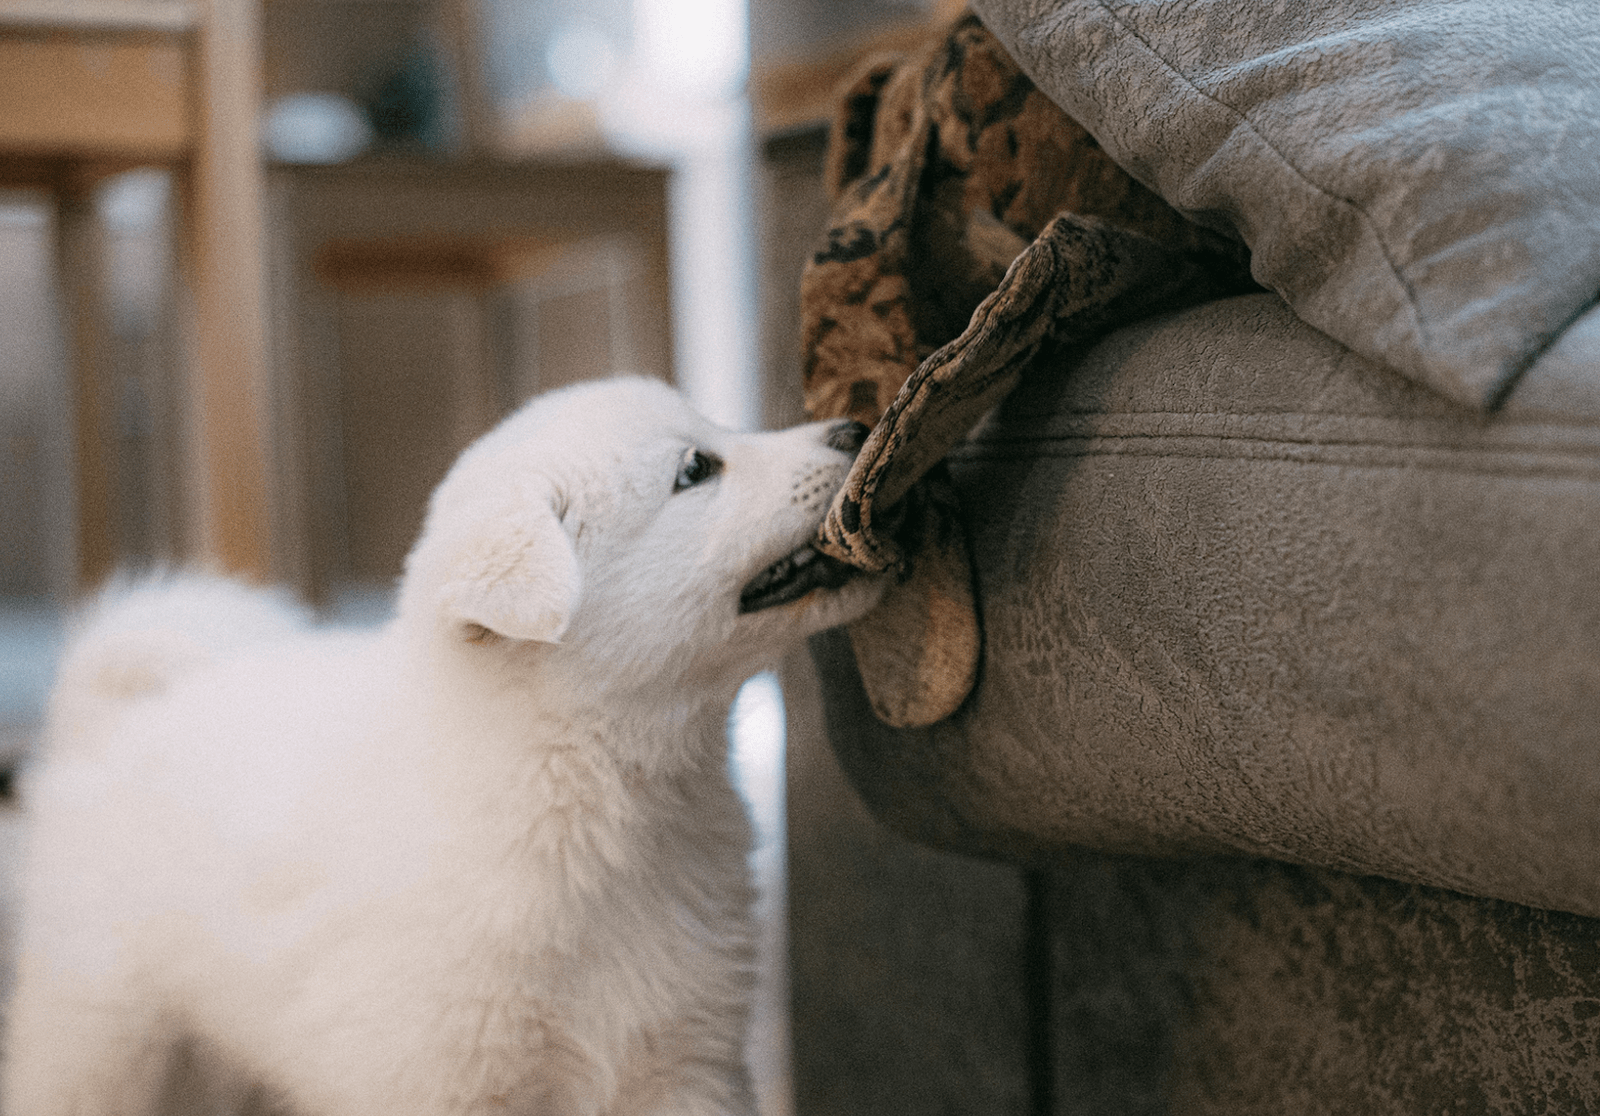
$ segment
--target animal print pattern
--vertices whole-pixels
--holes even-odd
[[[882,58],[866,64],[840,95],[824,177],[834,205],[829,227],[801,278],[803,390],[814,418],[850,417],[874,427],[822,528],[820,548],[865,570],[898,570],[899,583],[876,612],[852,626],[851,638],[873,708],[892,725],[928,724],[956,710],[975,680],[980,639],[970,560],[957,524],[956,494],[937,474],[937,463],[1012,386],[1040,348],[1085,343],[1142,316],[1250,288],[1243,247],[1187,221],[1113,162],[1088,133],[1042,94],[971,13],[904,63]]]

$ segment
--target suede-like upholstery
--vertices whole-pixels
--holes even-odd
[[[1368,362],[1301,322],[1272,294],[1217,302],[1121,331],[1079,359],[1039,360],[1016,392],[955,456],[952,469],[973,544],[985,635],[978,689],[954,717],[927,730],[896,733],[865,722],[834,737],[847,771],[880,816],[914,837],[947,847],[1047,864],[1075,846],[1154,854],[1241,853],[1390,878],[1598,917],[1600,901],[1600,313],[1578,326],[1491,419],[1475,415]]]
[[[1052,1116],[1296,1116],[1590,1113],[1600,1108],[1600,938],[1592,920],[1369,877],[1363,878],[1263,861],[1211,860],[1180,862],[1085,854],[1051,876],[1045,898],[1055,964]]]
[[[1114,159],[1181,212],[1247,241],[1256,279],[1283,295],[1301,317],[1358,351],[1471,406],[1490,405],[1600,293],[1600,130],[1600,7],[1585,0],[1262,0],[975,0],[979,15],[1043,92],[1087,129]]]
[[[1043,897],[1031,914],[1045,960],[1032,1095],[1055,1116],[1201,1116],[1581,1112],[1600,1108],[1600,313],[1570,329],[1494,417],[1457,406],[1338,346],[1265,293],[1206,305],[1120,331],[1080,358],[1046,357],[956,455],[951,470],[973,544],[985,639],[978,687],[953,717],[924,729],[891,729],[873,716],[841,634],[817,642],[830,739],[845,774],[877,819],[920,843],[1020,866]]]
[[[876,719],[841,635],[817,642],[830,739],[845,774],[876,818],[918,842],[1019,867],[1029,895],[1023,985],[1034,990],[1028,1075],[1034,1112],[1116,1114],[1575,1112],[1600,1108],[1600,294],[1600,6],[1523,0],[976,0],[979,15],[1037,85],[1122,166],[1186,216],[1243,239],[1267,293],[1214,302],[1122,329],[1087,351],[1066,346],[1034,356],[1017,391],[953,454],[949,467],[972,548],[983,639],[978,684],[953,716],[924,728],[890,729]]]

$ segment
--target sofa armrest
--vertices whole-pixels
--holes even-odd
[[[1456,406],[1355,355],[1299,321],[1274,295],[1218,302],[1122,331],[1078,359],[1043,361],[952,462],[973,543],[985,633],[981,682],[956,716],[927,730],[890,731],[868,713],[840,636],[819,646],[833,744],[850,779],[880,819],[921,842],[1029,863],[1052,863],[1073,846],[1140,854],[1240,853],[1390,878],[1593,916],[1600,915],[1600,343],[1600,316],[1577,323],[1491,419]]]

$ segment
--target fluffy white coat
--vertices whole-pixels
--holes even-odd
[[[33,827],[4,1057],[4,1111],[11,1116],[133,1116],[184,1107],[259,1105],[304,1116],[729,1114],[753,1111],[741,1053],[752,952],[747,819],[727,776],[724,719],[738,685],[811,633],[863,614],[882,588],[866,578],[743,614],[739,593],[760,571],[810,540],[852,457],[832,423],[748,436],[715,429],[663,384],[621,379],[537,399],[465,452],[435,494],[402,582],[396,619],[371,633],[319,630],[281,597],[214,579],[183,577],[114,592],[69,648],[54,697],[45,757],[23,786]]]

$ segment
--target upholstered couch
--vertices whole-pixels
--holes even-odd
[[[1085,1113],[1512,1113],[1600,1111],[1600,309],[1600,8],[1503,0],[1247,3],[1242,0],[986,0],[979,13],[1038,84],[1125,166],[1187,215],[1246,241],[1266,293],[1215,302],[1126,328],[1091,348],[1044,358],[951,460],[976,561],[984,656],[977,688],[954,716],[924,730],[890,730],[873,717],[841,635],[815,645],[828,735],[840,769],[885,832],[879,869],[862,869],[812,757],[791,766],[797,1076],[802,1111],[890,1111]],[[857,877],[828,900],[829,872]],[[920,1033],[953,1070],[914,1049]],[[897,991],[895,979],[938,983],[947,987]]]

